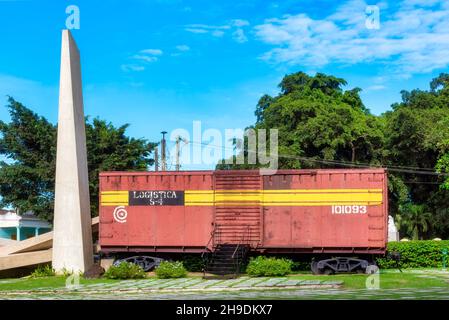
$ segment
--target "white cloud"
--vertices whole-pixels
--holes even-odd
[[[234,40],[240,43],[246,42],[248,40],[242,28],[248,26],[249,22],[245,20],[239,19],[232,19],[228,24],[222,25],[193,24],[185,26],[185,31],[197,34],[207,34],[211,35],[215,37],[223,37],[227,31],[233,31],[232,34]]]
[[[125,72],[133,72],[131,71],[138,72],[143,71],[145,70],[145,66],[141,64],[145,64],[152,63],[158,61],[158,57],[156,56],[161,56],[163,53],[163,51],[159,49],[144,49],[139,51],[139,53],[134,55],[129,58],[135,60],[136,60],[141,63],[139,63],[125,64],[121,65],[121,69]]]
[[[192,24],[188,27],[203,29],[211,30],[222,29],[230,29],[230,26],[228,25],[216,25],[198,24]]]
[[[121,64],[121,69],[125,72],[130,72],[134,71],[137,72],[144,71],[145,69],[145,67],[140,65],[132,64],[123,64],[122,66]]]
[[[133,59],[140,60],[151,63],[152,62],[154,62],[158,60],[158,58],[153,56],[141,55],[135,55],[131,57]]]
[[[201,34],[208,33],[209,31],[204,29],[192,28],[185,28],[185,30],[192,33]]]
[[[395,12],[387,8],[386,3],[379,3],[380,13],[380,29],[376,30],[367,29],[365,25],[366,13],[366,2],[361,0],[351,0],[341,5],[334,13],[322,19],[314,19],[305,14],[287,15],[280,18],[268,19],[254,28],[256,36],[259,40],[272,45],[272,49],[264,53],[260,58],[276,63],[298,64],[313,67],[319,67],[333,62],[348,64],[364,63],[375,61],[380,62],[392,67],[393,73],[414,73],[429,72],[435,69],[449,66],[449,7],[443,7],[443,1],[432,0],[430,4],[422,0],[402,1]]]
[[[365,27],[366,12],[365,12],[368,5],[365,1],[361,0],[350,0],[338,7],[336,11],[326,19],[336,22],[341,22],[343,25]]]
[[[235,19],[231,21],[231,25],[236,27],[240,27],[247,26],[250,24],[247,20],[237,19]]]
[[[215,26],[217,25],[196,24],[191,24],[186,26],[185,30],[192,33],[203,34],[211,33],[213,36],[220,37],[224,34],[223,30],[227,30],[231,28],[230,27],[229,25],[223,25]]]
[[[143,49],[145,50],[141,50],[140,53],[152,55],[162,55],[163,53],[163,51],[159,49]]]
[[[411,0],[404,2],[404,4],[403,5],[407,7],[422,6],[426,6],[431,7],[442,2],[439,0]]]
[[[248,39],[245,34],[243,30],[244,29],[237,29],[233,34],[233,39],[238,42],[241,43],[247,42],[248,40]]]
[[[189,51],[190,49],[191,48],[187,45],[180,45],[176,46],[176,48],[177,50],[185,52],[185,51]]]

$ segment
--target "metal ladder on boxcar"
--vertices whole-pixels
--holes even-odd
[[[260,203],[253,201],[248,201],[244,199],[238,200],[226,201],[226,203],[215,203],[214,219],[216,228],[220,231],[214,241],[214,245],[225,244],[239,244],[244,238],[247,245],[251,247],[255,247],[260,243],[261,237],[261,226],[262,208]],[[236,195],[243,194],[238,191],[250,192],[254,190],[258,191],[263,189],[263,183],[261,177],[257,171],[252,174],[243,175],[238,173],[232,172],[219,172],[215,173],[214,182],[214,187],[215,193],[232,193]]]
[[[243,200],[231,200],[224,203],[216,203],[214,207],[214,231],[212,235],[213,245],[213,252],[206,265],[205,272],[220,275],[238,275],[242,266],[245,262],[249,251],[259,245],[261,237],[261,222],[262,208],[259,202],[247,202],[243,196]],[[258,173],[243,175],[241,173],[225,172],[216,172],[214,179],[214,189],[216,193],[231,193],[238,196],[244,190],[246,195],[253,190],[257,191],[262,190],[263,186],[262,179]]]
[[[249,225],[247,231],[242,237],[238,244],[231,244],[227,243],[225,244],[219,243],[213,247],[213,251],[202,255],[205,259],[204,278],[213,278],[217,276],[236,277],[241,271],[243,264],[247,261],[247,256],[250,250],[250,246],[247,240],[249,236]],[[219,229],[214,229],[211,238],[219,237],[220,231]],[[206,273],[216,275],[211,277],[206,275]]]

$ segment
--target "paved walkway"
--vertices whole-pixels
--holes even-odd
[[[174,279],[150,279],[117,281],[112,283],[101,283],[62,288],[42,288],[26,291],[16,291],[0,292],[0,299],[86,299],[91,300],[100,299],[121,299],[125,300],[148,299],[286,299],[328,299],[337,300],[342,299],[346,300],[363,299],[397,299],[401,300],[414,299],[449,299],[449,291],[445,288],[427,288],[365,289],[342,289],[343,281],[307,280],[297,280],[285,277],[277,278],[257,278],[241,277],[237,279],[219,280],[204,280],[200,278]],[[449,279],[449,273],[436,270],[406,270],[405,273],[415,273],[420,277]],[[0,280],[0,284],[17,281],[18,280]]]
[[[341,287],[343,281],[298,280],[283,278],[257,278],[241,277],[237,279],[219,280],[204,280],[200,278],[176,279],[154,279],[128,280],[118,281],[114,283],[102,283],[76,286],[61,288],[42,288],[26,291],[18,291],[0,292],[0,299],[25,297],[34,299],[36,297],[47,298],[61,297],[59,298],[70,297],[79,298],[84,296],[93,298],[112,297],[117,298],[116,294],[120,294],[120,298],[130,296],[136,295],[144,297],[149,294],[188,294],[202,292],[219,292],[223,291],[230,292],[246,290],[255,290],[259,291],[264,290],[295,289],[308,289],[325,288],[329,289]]]
[[[216,300],[229,299],[233,300],[248,299],[274,300],[278,299],[287,300],[302,300],[306,299],[321,300],[416,300],[424,300],[428,299],[437,300],[449,300],[449,293],[447,288],[405,289],[386,289],[372,290],[360,289],[356,290],[330,289],[284,289],[280,288],[279,290],[256,290],[222,291],[187,291],[183,290],[173,291],[147,291],[143,290],[138,292],[125,291],[119,292],[103,291],[92,291],[53,292],[55,293],[45,292],[31,292],[19,294],[0,295],[0,299],[53,300],[169,300],[173,299],[182,300],[190,300],[207,299]]]

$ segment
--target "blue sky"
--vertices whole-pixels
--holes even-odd
[[[446,72],[449,61],[449,5],[446,1],[428,0],[388,1],[376,2],[353,0],[346,1],[310,0],[259,1],[251,0],[236,1],[132,0],[127,1],[75,0],[70,1],[30,0],[26,1],[0,0],[0,33],[2,40],[0,55],[0,94],[2,105],[6,104],[6,95],[10,95],[55,123],[57,116],[61,30],[65,28],[67,5],[77,5],[80,10],[80,29],[72,31],[81,52],[85,107],[86,114],[110,120],[116,125],[130,123],[129,134],[136,137],[144,137],[154,141],[160,138],[160,131],[181,128],[191,131],[193,120],[201,120],[203,129],[243,128],[254,123],[254,109],[259,97],[265,93],[277,95],[277,85],[285,74],[298,71],[328,73],[348,80],[348,88],[361,87],[363,102],[377,115],[389,109],[392,103],[399,101],[401,89],[428,88],[429,81],[441,72]],[[366,28],[366,9],[367,5],[377,5],[380,11],[380,29]],[[0,107],[0,120],[8,120],[7,109]]]

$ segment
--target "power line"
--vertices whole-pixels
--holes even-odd
[[[423,175],[438,176],[442,176],[444,177],[449,176],[449,173],[439,173],[430,168],[413,167],[407,166],[398,166],[392,165],[386,166],[371,164],[363,164],[359,162],[357,163],[336,160],[316,159],[318,158],[296,156],[294,155],[278,154],[277,157],[280,158],[297,160],[313,162],[325,164],[330,164],[348,167],[369,168],[384,168],[392,172],[407,173]],[[188,143],[197,144],[206,146],[211,147],[222,148],[222,149],[235,151],[235,148],[231,148],[223,146],[215,145],[202,142],[189,141]],[[252,153],[257,153],[257,151],[248,150],[244,150],[245,152]]]
[[[439,185],[442,183],[434,182],[418,181],[403,181],[403,183],[408,184],[426,184]]]

